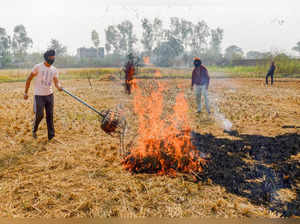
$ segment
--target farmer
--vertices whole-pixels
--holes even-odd
[[[34,110],[35,116],[32,133],[33,137],[37,138],[36,132],[41,121],[44,115],[44,108],[46,111],[46,117],[48,133],[48,140],[51,140],[55,135],[53,120],[53,115],[54,99],[52,87],[52,80],[54,83],[56,88],[61,92],[62,88],[58,79],[58,72],[56,68],[52,65],[55,60],[55,50],[49,50],[44,53],[44,57],[45,61],[43,63],[37,64],[33,67],[32,71],[28,77],[26,81],[24,97],[26,101],[28,98],[28,91],[30,87],[31,81],[35,77],[34,90]]]
[[[124,70],[125,74],[125,87],[126,93],[130,95],[131,93],[132,83],[133,77],[135,73],[134,58],[132,54],[130,53],[128,56],[128,61],[125,66]]]
[[[194,86],[194,91],[195,91],[197,106],[197,113],[200,113],[201,111],[201,95],[203,94],[204,96],[206,108],[207,111],[210,115],[210,111],[208,99],[207,93],[208,95],[208,88],[210,79],[208,73],[207,69],[203,66],[201,61],[199,58],[195,58],[194,61],[194,65],[195,67],[192,73],[192,81],[191,88],[192,90]]]
[[[276,69],[274,61],[273,62],[272,60],[271,65],[268,72],[266,76],[266,85],[268,85],[268,77],[271,76],[271,85],[273,85],[273,78],[275,69]]]

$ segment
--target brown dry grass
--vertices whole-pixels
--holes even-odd
[[[0,84],[0,209],[2,217],[205,217],[276,217],[280,215],[270,211],[269,207],[251,202],[247,197],[228,192],[225,187],[208,180],[195,183],[186,175],[180,174],[175,178],[143,174],[133,175],[122,169],[117,154],[119,142],[101,132],[97,115],[65,94],[55,92],[55,115],[56,141],[47,143],[45,119],[41,123],[37,141],[31,137],[32,107],[32,98],[26,102],[22,98],[24,83]],[[300,134],[300,130],[296,128],[284,129],[283,125],[300,126],[300,88],[299,81],[278,82],[272,87],[264,87],[261,80],[241,79],[217,79],[212,81],[210,92],[217,93],[221,100],[219,104],[220,110],[234,123],[234,129],[243,134],[269,136],[274,136],[290,133]],[[128,110],[127,116],[130,124],[134,124],[134,118],[131,112],[132,98],[125,95],[117,82],[93,80],[93,90],[86,80],[68,80],[63,83],[66,88],[98,109],[110,108],[122,102]],[[192,94],[186,89],[186,94],[191,104],[191,117],[194,131],[202,134],[210,133],[217,138],[235,139],[224,132],[216,123],[205,114],[194,115],[195,106]],[[295,197],[295,190],[284,191],[279,195],[293,201]],[[163,80],[173,87],[179,82],[189,86],[189,80]],[[291,160],[300,160],[299,154],[294,156]]]

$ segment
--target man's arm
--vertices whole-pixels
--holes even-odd
[[[208,88],[210,81],[210,77],[207,69],[206,68],[207,80],[207,84],[206,88],[208,89]]]
[[[59,91],[62,91],[62,87],[63,88],[60,83],[57,77],[55,76],[54,75],[53,79],[55,86]]]
[[[195,70],[193,70],[192,75],[191,90],[193,88],[195,75]]]
[[[29,90],[32,79],[37,75],[37,73],[31,72],[26,81],[25,87],[24,98],[26,101],[28,98],[28,90]]]

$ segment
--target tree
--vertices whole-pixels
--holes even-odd
[[[216,55],[220,55],[221,53],[221,45],[223,38],[223,33],[224,33],[223,29],[217,28],[218,29],[213,29],[212,28],[211,33],[210,48],[212,52]]]
[[[190,44],[192,38],[193,30],[193,23],[189,21],[182,19],[181,20],[181,40],[186,50],[187,48]]]
[[[211,36],[209,44],[209,48],[207,52],[205,52],[204,56],[203,56],[206,60],[208,64],[215,64],[220,65],[224,64],[224,60],[221,53],[221,45],[223,38],[223,30],[219,28],[215,29],[212,29],[210,32],[210,36]]]
[[[95,30],[93,30],[91,34],[91,38],[94,45],[97,50],[100,43],[99,35],[97,31]]]
[[[300,41],[295,44],[297,45],[293,47],[292,50],[296,51],[299,55],[300,53]]]
[[[171,37],[170,40],[166,41],[167,42],[162,42],[159,46],[154,49],[154,53],[155,57],[154,63],[159,66],[168,66],[172,65],[172,59],[180,55],[184,52],[184,48],[182,44],[179,40],[176,39]]]
[[[147,56],[151,56],[154,42],[154,35],[153,24],[147,19],[145,18],[141,20],[143,30],[141,44],[142,42],[143,47],[146,52]]]
[[[64,56],[67,52],[67,47],[62,45],[59,41],[55,39],[51,39],[50,44],[48,48],[48,49],[52,49],[55,50],[57,56]]]
[[[149,20],[145,18],[141,20],[143,31],[142,39],[141,42],[143,46],[145,52],[147,56],[151,56],[153,52],[153,48],[154,49],[161,44],[159,43],[162,41],[163,37],[163,33],[162,22],[159,18],[155,18],[152,23],[150,20]]]
[[[158,46],[162,40],[163,36],[163,24],[162,20],[161,20],[158,18],[154,18],[153,24],[153,28],[154,42],[154,47]]]
[[[171,17],[170,20],[170,25],[169,34],[168,38],[173,38],[179,40],[181,40],[181,34],[180,29],[181,31],[181,25],[180,21],[178,17]]]
[[[246,55],[246,58],[249,59],[261,59],[265,58],[265,54],[261,52],[257,51],[248,51]]]
[[[126,20],[116,26],[110,25],[105,31],[106,39],[106,43],[105,47],[107,51],[108,52],[110,52],[113,48],[113,53],[116,54],[126,55],[133,52],[134,50],[134,45],[137,41],[136,35],[133,32],[133,24],[128,20]]]
[[[26,30],[24,26],[25,25],[18,25],[14,27],[12,42],[12,47],[14,56],[20,58],[20,59],[24,59],[25,56],[29,47],[32,47],[33,42],[31,38],[28,37]]]
[[[193,24],[192,36],[190,46],[193,54],[198,55],[200,55],[205,52],[205,49],[207,45],[207,40],[210,35],[209,28],[205,21],[201,21],[194,25]]]
[[[241,59],[243,56],[243,50],[237,46],[236,45],[232,45],[228,47],[225,50],[225,57],[226,59],[231,61],[235,59]]]
[[[108,43],[106,43],[105,46],[106,53],[109,54],[112,49],[111,50],[111,45]]]
[[[117,25],[117,27],[121,36],[120,43],[120,48],[123,54],[127,54],[126,55],[133,52],[133,47],[134,45],[137,41],[136,35],[134,34],[133,33],[133,24],[129,20],[125,20],[120,24]]]
[[[121,36],[119,32],[118,31],[115,26],[111,25],[105,30],[106,42],[106,43],[105,47],[108,54],[112,49],[113,51],[113,53],[118,54],[120,53],[120,42]]]
[[[11,59],[10,56],[10,45],[11,43],[10,36],[8,36],[5,29],[0,27],[0,68],[4,66],[9,63]]]
[[[173,17],[169,20],[171,20],[170,31],[171,36],[176,39],[180,40],[185,48],[185,50],[190,43],[192,37],[193,31],[193,26],[192,22],[182,19],[181,20],[177,17]]]

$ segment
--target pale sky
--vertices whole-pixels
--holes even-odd
[[[9,34],[11,34],[15,25],[22,24],[26,27],[28,34],[33,40],[34,43],[32,51],[44,51],[52,38],[57,39],[68,48],[68,53],[75,54],[77,48],[84,46],[88,47],[92,46],[91,37],[91,31],[94,29],[99,32],[101,41],[100,45],[104,46],[105,42],[104,29],[109,25],[114,25],[128,19],[135,23],[135,32],[139,37],[141,34],[141,29],[140,20],[144,17],[151,19],[155,17],[160,17],[167,26],[169,18],[175,16],[195,22],[202,20],[206,21],[210,28],[214,28],[219,27],[224,29],[224,38],[222,46],[223,49],[230,45],[234,44],[242,48],[246,52],[250,50],[268,51],[273,50],[280,50],[292,53],[291,49],[300,39],[300,0],[178,0],[66,0],[1,0],[0,9],[0,26],[6,29]],[[279,22],[284,19],[284,23]]]

